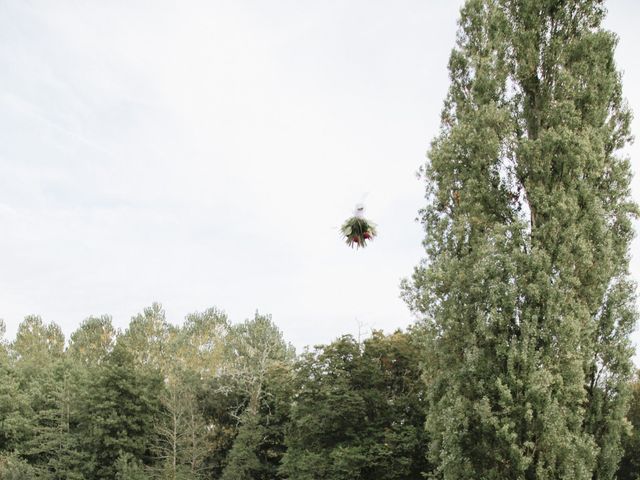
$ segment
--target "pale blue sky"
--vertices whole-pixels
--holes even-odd
[[[442,103],[448,84],[446,62],[454,42],[459,1],[188,1],[48,1],[0,0],[0,313],[11,337],[24,315],[35,313],[60,324],[68,335],[89,315],[109,313],[118,327],[125,327],[132,316],[154,301],[162,302],[170,321],[179,324],[187,313],[217,305],[236,322],[251,316],[256,309],[270,314],[296,347],[328,341],[342,333],[356,333],[358,329],[406,327],[413,319],[399,297],[399,284],[423,255],[421,227],[413,221],[423,202],[423,185],[414,176],[438,127]],[[637,58],[639,6],[632,0],[612,0],[607,25],[621,36],[617,57],[624,76],[625,93],[633,110],[640,113],[640,63]],[[340,242],[337,228],[365,193],[369,216],[379,224],[381,235],[370,248],[355,253]],[[633,277],[640,280],[640,255],[633,256]],[[636,172],[640,171],[637,145],[630,150]]]

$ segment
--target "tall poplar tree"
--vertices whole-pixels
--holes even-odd
[[[451,84],[442,114],[441,131],[432,143],[422,177],[426,180],[427,207],[420,213],[426,232],[426,257],[404,285],[404,298],[424,319],[431,341],[425,357],[430,405],[426,423],[430,441],[429,457],[437,467],[434,477],[446,479],[613,479],[621,453],[620,439],[627,402],[632,350],[628,338],[635,322],[634,289],[628,277],[629,245],[633,234],[631,220],[637,211],[629,196],[630,165],[619,151],[630,141],[630,114],[622,97],[620,76],[614,62],[615,35],[601,28],[606,9],[599,0],[468,0],[461,11],[458,39],[449,61]]]

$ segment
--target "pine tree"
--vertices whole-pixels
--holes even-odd
[[[153,478],[146,473],[144,465],[136,458],[130,454],[124,453],[119,455],[115,463],[115,480],[149,480]]]
[[[203,379],[213,377],[221,370],[225,352],[225,342],[229,327],[228,319],[225,313],[215,308],[210,308],[204,311],[188,314],[176,340],[178,350],[176,354],[182,364],[187,365],[189,369],[199,374]]]
[[[0,454],[0,477],[4,480],[23,480],[39,478],[37,471],[24,460],[20,458],[17,454]]]
[[[117,338],[118,344],[127,349],[137,366],[142,366],[160,370],[164,375],[169,370],[170,364],[168,347],[171,343],[171,338],[177,333],[175,328],[166,320],[165,312],[159,303],[154,303],[149,307],[145,308],[143,313],[137,315],[132,318],[126,331]]]
[[[56,480],[68,480],[83,479],[87,470],[88,456],[82,447],[83,440],[75,428],[77,414],[79,385],[77,372],[73,370],[69,362],[61,360],[53,364],[43,366],[43,375],[38,379],[37,386],[33,384],[27,393],[32,411],[30,438],[20,446],[22,455],[29,459],[29,463],[39,469],[41,477]]]
[[[449,61],[451,84],[443,109],[441,131],[432,144],[423,176],[427,185],[427,206],[420,214],[427,234],[424,244],[428,255],[404,286],[404,297],[415,311],[421,313],[432,343],[425,356],[430,404],[426,423],[431,439],[429,457],[437,466],[436,479],[613,479],[621,453],[620,436],[623,428],[631,369],[629,336],[635,322],[634,291],[628,277],[629,247],[633,233],[631,219],[637,211],[629,196],[630,166],[619,152],[630,140],[630,115],[622,98],[620,77],[614,62],[615,35],[602,29],[602,0],[469,0],[461,10],[459,37]]]
[[[9,431],[10,447],[31,465],[39,478],[64,479],[82,478],[81,471],[84,460],[79,448],[79,443],[71,430],[71,413],[75,383],[69,367],[64,360],[64,336],[56,324],[45,325],[39,317],[29,316],[21,323],[15,340],[11,346],[12,360],[5,387],[0,389],[0,405],[5,404],[9,413],[3,431]],[[2,402],[3,393],[9,395],[9,402]]]
[[[154,459],[151,450],[154,431],[160,412],[160,399],[163,386],[161,376],[149,368],[141,368],[136,365],[134,355],[118,343],[100,367],[94,371],[96,376],[86,387],[87,391],[83,399],[84,405],[78,428],[84,435],[85,448],[91,456],[94,472],[86,477],[92,479],[114,478],[116,474],[116,464],[120,457],[126,456],[123,466],[142,463],[146,465],[152,464]]]
[[[227,458],[227,463],[220,480],[252,480],[256,478],[256,474],[262,469],[262,464],[257,453],[258,448],[263,440],[265,433],[264,428],[259,424],[257,413],[246,410],[240,417],[241,422],[239,426],[238,432]]]
[[[95,366],[102,362],[113,349],[115,341],[116,331],[112,324],[111,316],[105,315],[100,317],[90,317],[84,320],[78,329],[71,335],[67,354],[75,361],[85,366]]]
[[[0,318],[0,454],[14,451],[28,435],[31,426],[26,418],[29,405],[27,400],[19,387],[19,383],[16,377],[13,362],[10,355],[7,343],[4,339],[5,329],[4,322]]]

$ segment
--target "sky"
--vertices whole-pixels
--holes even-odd
[[[269,314],[296,348],[330,341],[340,334],[404,328],[415,320],[399,296],[399,285],[423,256],[423,230],[414,218],[424,203],[424,184],[415,177],[439,125],[439,115],[449,83],[446,65],[454,41],[460,0],[355,0],[203,1],[55,1],[0,0],[0,313],[11,339],[24,316],[34,313],[60,325],[67,336],[89,315],[111,314],[116,327],[125,329],[131,317],[155,301],[162,303],[170,322],[180,325],[186,314],[216,306],[237,323],[259,312]],[[633,0],[610,0],[607,26],[621,37],[616,57],[623,74],[624,92],[632,109],[640,113],[640,61],[638,57],[640,5]],[[364,199],[368,217],[378,224],[380,235],[368,248],[356,252],[343,245],[338,227]],[[633,196],[640,201],[640,152],[637,145],[628,148],[635,174]],[[633,243],[631,275],[640,281],[640,242]]]

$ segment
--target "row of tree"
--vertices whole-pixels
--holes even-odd
[[[374,478],[403,479],[415,478],[428,469],[426,458],[424,387],[420,374],[419,336],[400,332],[387,336],[375,331],[363,344],[347,336],[297,356],[268,317],[258,315],[242,324],[230,324],[223,313],[214,309],[188,316],[182,327],[171,326],[157,303],[132,319],[126,332],[116,332],[109,317],[88,318],[66,341],[58,325],[45,323],[38,317],[27,317],[19,327],[14,341],[0,344],[0,479],[195,479],[206,478],[237,479],[315,478],[340,479]]]
[[[109,316],[87,318],[66,343],[59,326],[45,323],[38,317],[28,317],[20,324],[15,340],[0,343],[0,478],[7,480],[28,479],[128,479],[178,479],[269,480],[278,478],[344,480],[371,479],[410,480],[435,471],[427,456],[431,443],[424,425],[429,410],[427,385],[432,381],[424,352],[428,339],[424,329],[416,328],[387,335],[375,331],[361,343],[348,335],[297,356],[268,317],[259,315],[241,324],[230,324],[225,314],[215,309],[188,316],[181,328],[168,323],[161,307],[155,304],[134,318],[125,332],[116,332]],[[640,473],[640,383],[636,379],[629,421],[635,427],[623,437],[625,452],[617,475],[620,480],[635,480]]]

